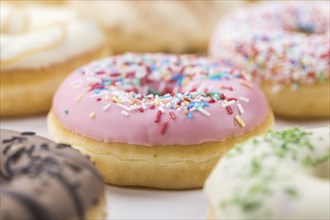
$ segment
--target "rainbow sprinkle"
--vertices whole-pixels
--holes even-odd
[[[235,118],[236,120],[242,128],[246,126],[245,122],[243,121],[239,115],[235,116]]]
[[[83,93],[79,94],[76,98],[76,102],[79,102],[83,96]]]
[[[196,112],[206,117],[212,117],[212,114],[206,109],[211,105],[217,105],[221,108],[226,108],[226,112],[230,115],[234,114],[232,107],[236,105],[241,115],[245,112],[240,100],[244,102],[244,104],[249,103],[249,99],[242,97],[227,97],[224,92],[236,90],[231,86],[219,86],[218,88],[206,87],[202,84],[194,86],[189,85],[190,82],[205,80],[216,80],[241,79],[245,86],[253,86],[248,82],[244,73],[215,61],[192,55],[187,55],[143,54],[139,55],[129,53],[97,61],[81,68],[77,72],[82,77],[71,83],[72,89],[85,88],[87,84],[87,91],[83,91],[76,99],[77,103],[83,96],[87,96],[102,104],[102,110],[106,112],[113,106],[118,107],[122,116],[126,117],[135,114],[142,114],[147,111],[155,111],[154,122],[158,124],[159,133],[164,134],[169,126],[169,123],[175,123],[178,114],[183,114],[190,120],[194,120],[194,115]],[[244,121],[237,115],[236,118],[242,128],[245,125]],[[97,115],[93,111],[88,117],[93,118]]]
[[[262,82],[269,82],[278,87],[272,91],[277,92],[284,87],[288,86],[292,89],[296,89],[302,84],[311,85],[317,83],[324,83],[325,79],[329,79],[330,69],[330,42],[329,38],[330,32],[329,2],[325,1],[310,1],[302,3],[298,1],[289,1],[286,3],[267,3],[255,5],[239,10],[226,17],[220,22],[213,35],[210,47],[210,56],[214,58],[222,60],[246,71],[257,81]],[[251,85],[242,78],[241,83],[248,87]]]
[[[94,119],[96,115],[95,112],[91,112],[89,115],[89,117],[93,119],[93,117]]]

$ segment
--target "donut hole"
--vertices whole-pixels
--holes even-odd
[[[295,32],[308,35],[317,34],[325,34],[327,31],[327,27],[325,26],[315,25],[314,23],[310,22],[299,22],[292,28],[292,32]]]
[[[310,23],[300,23],[296,25],[296,30],[294,31],[306,34],[311,34],[315,33],[315,28],[314,24]]]
[[[312,5],[309,7],[298,7],[294,4],[292,7],[288,7],[284,12],[281,21],[283,25],[284,30],[291,32],[293,32],[310,35],[313,34],[324,34],[328,32],[329,26],[328,14],[327,16],[324,11],[320,11],[319,8]]]
[[[150,95],[148,94],[158,95],[162,96],[166,94],[174,92],[173,91],[175,86],[175,82],[156,81],[150,81],[146,83],[145,83],[142,88],[145,88],[141,91],[138,92],[144,95]]]

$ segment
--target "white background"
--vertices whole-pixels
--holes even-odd
[[[141,188],[130,188],[107,186],[106,189],[107,207],[108,217],[110,219],[206,219],[207,202],[202,190],[190,190],[174,191],[156,190]],[[37,117],[16,119],[1,119],[1,128],[23,131],[33,131],[42,136],[49,137],[46,122],[46,116],[41,116]],[[301,126],[309,128],[324,126],[329,126],[329,121],[325,120],[302,121],[282,120],[276,119],[275,128],[277,130],[290,126]]]

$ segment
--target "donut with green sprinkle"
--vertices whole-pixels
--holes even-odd
[[[210,205],[211,215],[216,219],[329,219],[329,213],[330,191],[329,185],[330,171],[330,160],[329,127],[308,130],[301,128],[288,128],[278,132],[270,131],[264,135],[250,140],[243,144],[239,144],[227,153],[220,161],[206,182],[205,189]]]

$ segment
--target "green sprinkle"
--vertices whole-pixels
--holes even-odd
[[[64,109],[64,113],[67,114],[69,113],[69,110],[68,109]]]
[[[221,94],[220,92],[211,92],[213,91],[209,92],[209,93],[211,97],[216,99],[219,100],[220,100]]]
[[[261,183],[257,183],[259,184],[252,185],[250,189],[249,188],[249,193],[254,193],[252,194],[259,193],[264,193],[262,194],[266,193],[265,194],[271,193],[270,192],[266,184]]]
[[[149,87],[148,90],[148,94],[159,95],[161,95],[161,93],[155,89]]]
[[[141,80],[138,78],[137,78],[133,81],[133,85],[140,85],[141,84]]]
[[[285,188],[284,192],[291,198],[297,198],[298,197],[298,193],[296,189],[292,187],[288,187],[286,188]]]
[[[315,155],[316,146],[312,144],[311,132],[301,128],[289,128],[281,131],[269,131],[264,135],[257,138],[253,138],[249,140],[250,145],[240,144],[237,145],[226,154],[227,158],[238,156],[246,151],[246,146],[252,146],[252,149],[258,149],[266,146],[258,144],[267,142],[268,148],[260,154],[255,156],[237,173],[237,177],[241,178],[246,181],[244,186],[237,186],[234,195],[226,200],[220,203],[221,207],[225,209],[232,207],[235,207],[245,212],[252,217],[256,217],[261,214],[263,218],[265,213],[260,209],[264,204],[264,200],[273,194],[278,193],[278,189],[275,187],[277,183],[281,183],[290,177],[290,173],[286,172],[278,172],[277,167],[269,167],[265,166],[267,158],[270,157],[279,162],[291,157],[297,163],[309,166],[316,166],[330,159],[330,151],[329,149],[321,154]],[[282,193],[291,199],[297,199],[299,196],[299,191],[292,186],[285,186],[279,189],[281,193]],[[300,156],[300,152],[304,152],[304,154]]]
[[[198,93],[198,96],[202,95],[202,96],[206,97],[207,96],[205,92],[203,91],[202,91]]]
[[[330,159],[330,151],[329,149],[326,153],[320,156],[313,159],[311,156],[307,156],[303,159],[302,163],[306,166],[316,166]]]
[[[242,207],[243,211],[248,212],[252,212],[258,209],[259,207],[260,209],[261,203],[257,201],[251,201],[245,200],[247,201],[242,201],[241,204],[241,209]]]
[[[325,77],[324,72],[322,72],[318,75],[317,82],[320,83],[324,83],[325,81]]]
[[[253,144],[255,145],[259,143],[258,139],[256,138],[255,137],[252,141]]]
[[[256,175],[256,174],[260,173],[260,172],[262,168],[261,164],[259,160],[255,158],[256,159],[253,159],[251,163],[252,167],[250,168],[252,168],[251,173],[252,175]]]

